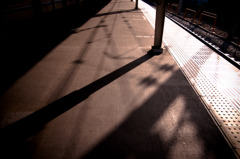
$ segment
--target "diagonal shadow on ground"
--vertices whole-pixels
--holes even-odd
[[[139,10],[133,9],[129,9],[131,10],[126,10],[116,11],[105,13],[103,13],[95,15],[95,17],[104,16],[108,15],[117,14],[129,12],[137,11]]]
[[[70,109],[86,99],[92,94],[100,89],[104,87],[125,74],[143,63],[152,58],[152,55],[147,54],[131,62],[124,66],[105,76],[86,86],[67,95],[53,102],[39,110],[28,116],[4,128],[0,131],[1,141],[1,150],[12,150],[14,146],[18,152],[22,144],[30,137],[41,130],[43,126],[52,120]]]

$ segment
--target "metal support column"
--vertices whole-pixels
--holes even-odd
[[[136,1],[135,4],[135,9],[138,9],[138,0],[134,0]]]
[[[51,0],[52,6],[53,11],[55,11],[56,7],[55,9],[55,1],[53,0]]]
[[[32,0],[32,3],[33,11],[36,17],[40,17],[38,16],[42,15],[42,11],[43,13],[42,8],[41,0]]]
[[[164,26],[164,22],[166,6],[166,0],[157,0],[156,3],[156,11],[155,28],[155,33],[154,42],[154,46],[152,46],[152,52],[155,54],[161,54],[163,50],[161,47],[162,43],[163,32]]]
[[[66,8],[67,6],[67,0],[62,0],[62,4],[63,8]]]

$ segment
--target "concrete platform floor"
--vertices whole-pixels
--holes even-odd
[[[72,34],[53,49],[40,61],[10,87],[0,98],[1,144],[2,158],[61,159],[91,159],[95,158],[144,159],[162,158],[171,159],[182,158],[180,159],[235,158],[235,155],[209,115],[202,103],[166,48],[160,56],[151,56],[147,54],[153,43],[154,30],[144,16],[141,10],[134,10],[135,4],[129,0],[114,0],[109,3],[98,13],[83,25],[74,29]]]

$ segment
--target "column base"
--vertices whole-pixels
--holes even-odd
[[[161,47],[157,46],[152,46],[152,48],[148,53],[148,54],[153,55],[160,55],[163,51],[163,49]]]

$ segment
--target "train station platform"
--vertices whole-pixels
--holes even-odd
[[[154,10],[140,1],[138,10],[134,9],[136,4],[128,0],[112,0],[95,15],[82,25],[72,30],[72,34],[54,48],[11,86],[0,98],[0,144],[1,158],[62,159],[88,159],[99,158],[138,159],[167,158],[195,159],[238,158],[238,126],[232,123],[238,123],[237,97],[239,92],[236,86],[230,88],[231,83],[237,84],[239,76],[238,70],[228,63],[214,52],[209,53],[208,48],[204,45],[198,46],[197,40],[175,24],[165,17],[165,21],[163,53],[157,56],[147,54],[153,45],[154,35]],[[229,90],[235,94],[228,95]],[[217,66],[210,69],[210,65]],[[220,99],[221,107],[217,103]],[[231,82],[227,81],[231,77]]]

